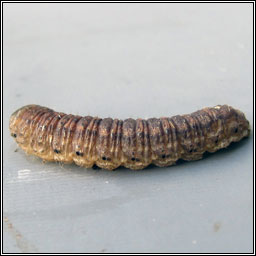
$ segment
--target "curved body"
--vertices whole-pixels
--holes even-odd
[[[202,158],[204,151],[213,152],[226,147],[232,142],[236,142],[249,135],[249,123],[242,112],[226,105],[219,105],[212,108],[206,108],[187,115],[179,115],[171,117],[153,118],[145,120],[141,119],[131,119],[121,120],[109,118],[100,119],[102,118],[87,116],[83,117],[56,112],[48,108],[36,105],[29,105],[21,108],[12,114],[9,126],[11,134],[22,149],[29,154],[35,155],[46,161],[58,161],[66,163],[70,163],[75,162],[77,165],[89,168],[95,164],[102,168],[112,170],[120,166],[124,166],[131,169],[142,169],[152,163],[158,166],[166,166],[173,165],[178,159],[191,160],[197,160]]]

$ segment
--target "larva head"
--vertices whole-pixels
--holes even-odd
[[[39,110],[41,107],[37,105],[27,105],[21,108],[20,108],[13,113],[10,118],[9,125],[10,132],[12,137],[14,137],[18,143],[22,143],[24,144],[28,135],[27,131],[26,133],[28,126],[28,122],[32,121],[31,120],[32,114]]]
[[[18,133],[19,133],[18,129],[19,125],[17,124],[19,124],[21,120],[20,118],[24,113],[26,110],[32,106],[34,105],[28,105],[26,106],[25,106],[21,108],[20,108],[13,113],[10,118],[9,123],[9,127],[11,134],[12,137],[17,138]]]
[[[216,106],[215,108],[219,107],[220,115],[221,119],[223,119],[225,123],[226,131],[226,135],[232,139],[232,141],[239,141],[241,138],[249,136],[250,131],[249,122],[246,118],[244,114],[239,110],[238,110],[226,105],[222,106]]]

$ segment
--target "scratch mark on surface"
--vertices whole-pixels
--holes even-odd
[[[22,253],[29,253],[38,252],[34,245],[33,245],[24,238],[21,233],[17,230],[6,216],[2,219],[4,220],[4,224],[3,227],[4,231],[9,233],[14,239],[18,248],[20,249]]]
[[[221,226],[221,223],[219,222],[215,222],[217,223],[214,223],[213,229],[214,227],[214,232],[218,232]]]

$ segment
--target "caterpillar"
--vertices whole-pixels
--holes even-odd
[[[142,169],[151,164],[162,167],[173,165],[178,159],[191,160],[200,160],[206,151],[213,152],[226,147],[232,142],[236,142],[249,135],[250,130],[249,123],[242,112],[227,105],[218,105],[211,108],[207,108],[185,115],[177,115],[170,118],[168,117],[144,119],[128,119],[124,120],[86,116],[85,117],[57,112],[51,109],[37,105],[27,105],[14,112],[10,118],[9,127],[11,134],[15,139],[17,143],[26,153],[35,155],[46,161],[57,161],[65,163],[73,163],[90,169],[95,164],[100,168],[112,170],[122,166],[132,169]]]

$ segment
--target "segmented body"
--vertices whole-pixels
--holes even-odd
[[[222,148],[226,147],[232,142],[236,142],[249,135],[249,123],[242,112],[226,105],[219,105],[212,108],[205,108],[188,115],[179,115],[171,117],[153,118],[147,120],[139,119],[131,119],[121,120],[109,118],[100,119],[102,118],[87,116],[83,117],[56,112],[48,108],[36,105],[29,105],[17,110],[10,118],[10,128],[11,134],[22,149],[29,154],[35,155],[47,161],[58,161],[66,163],[76,162],[77,165],[89,168],[95,164],[102,168],[112,170],[120,166],[124,166],[131,169],[142,169],[152,163],[158,166],[166,166],[173,165],[178,159],[191,160],[197,160],[202,158],[204,152],[214,152]]]

